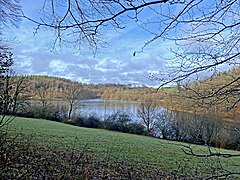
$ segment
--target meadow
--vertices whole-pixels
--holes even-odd
[[[17,117],[9,125],[3,128],[8,132],[8,136],[16,137],[19,139],[26,140],[36,147],[46,147],[49,149],[56,149],[64,151],[69,151],[73,149],[77,151],[85,151],[93,154],[101,158],[105,158],[111,161],[127,161],[137,166],[139,164],[154,168],[160,169],[164,172],[181,174],[185,176],[209,176],[215,173],[221,165],[223,169],[239,172],[240,168],[240,158],[219,158],[215,157],[211,158],[199,158],[187,155],[181,149],[191,146],[195,152],[203,154],[207,152],[207,148],[203,146],[172,141],[163,140],[156,138],[116,132],[100,129],[96,129],[84,128],[56,122],[39,119],[23,118]],[[237,151],[233,151],[214,148],[212,151],[228,153],[238,153]]]

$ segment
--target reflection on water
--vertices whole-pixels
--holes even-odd
[[[112,114],[117,112],[120,111],[126,112],[128,114],[134,119],[136,119],[137,110],[140,102],[127,101],[121,100],[107,100],[95,99],[92,99],[88,100],[81,100],[80,103],[80,107],[77,111],[81,113],[83,115],[87,115],[94,114],[104,119],[105,118]]]

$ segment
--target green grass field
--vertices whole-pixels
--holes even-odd
[[[127,160],[133,163],[144,163],[161,169],[162,170],[170,172],[177,172],[185,174],[199,174],[201,172],[206,173],[212,170],[219,165],[220,165],[217,158],[205,158],[203,159],[197,158],[184,154],[181,149],[188,144],[163,140],[154,138],[129,134],[96,129],[85,128],[73,126],[61,123],[38,119],[24,118],[17,118],[5,128],[11,136],[15,136],[19,134],[18,138],[26,139],[35,145],[67,150],[72,149],[81,150],[87,147],[87,150],[95,154],[99,157],[103,157],[107,156],[115,160]],[[232,158],[230,159],[221,159],[221,164],[226,169],[238,172],[240,171],[240,158]],[[206,147],[195,145],[191,145],[198,153],[202,153],[206,151]],[[221,150],[226,153],[237,153],[239,152],[233,151]]]

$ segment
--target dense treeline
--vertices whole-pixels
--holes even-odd
[[[188,83],[183,84],[179,83],[173,88],[163,89],[166,94],[165,99],[165,108],[176,110],[188,112],[196,112],[202,114],[208,112],[220,115],[220,116],[230,120],[238,120],[240,113],[240,109],[238,104],[239,100],[239,85],[240,81],[239,77],[240,71],[240,67],[235,68],[224,72],[214,74],[214,76],[201,79],[202,80],[195,81]],[[230,84],[226,87],[225,84]]]
[[[42,98],[39,92],[38,94],[39,89],[46,91],[46,95],[45,99],[54,100],[63,98],[66,91],[71,84],[75,83],[81,92],[79,95],[78,99],[93,99],[98,98],[116,100],[141,100],[144,96],[149,95],[153,96],[158,99],[162,100],[165,94],[152,88],[142,87],[144,88],[138,87],[132,87],[131,85],[113,84],[108,83],[106,84],[90,84],[72,81],[68,79],[58,77],[54,77],[34,75],[29,76],[25,76],[25,82],[27,89],[24,95],[32,99],[36,99],[38,100]]]
[[[99,97],[99,90],[100,88],[96,85],[89,84],[77,82],[72,81],[68,79],[56,77],[42,76],[26,76],[25,79],[27,87],[26,95],[30,98],[33,99],[39,99],[43,98],[41,94],[42,93],[43,95],[43,91],[46,91],[45,96],[44,98],[47,99],[51,100],[58,99],[62,99],[64,96],[64,94],[70,85],[74,83],[77,84],[79,90],[81,90],[81,95],[77,98],[82,99],[90,99]]]
[[[156,100],[157,101],[163,101],[165,95],[166,94],[161,91],[157,91],[157,90],[153,88],[139,87],[137,88],[125,87],[123,88],[116,88],[106,89],[103,93],[101,97],[102,99],[111,100],[124,100],[135,101],[139,101],[143,100],[146,96],[150,97]]]
[[[160,135],[161,138],[179,141],[199,144],[216,147],[231,149],[235,149],[240,150],[240,135],[238,131],[235,131],[239,125],[235,123],[226,122],[225,120],[215,114],[208,113],[206,114],[202,114],[190,113],[174,111],[165,110],[160,113],[158,113],[156,117],[156,121],[154,127]]]

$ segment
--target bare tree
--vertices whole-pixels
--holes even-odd
[[[154,7],[158,7],[159,5],[184,4],[184,2],[171,0],[161,0],[151,1],[147,2],[142,0],[132,1],[105,0],[101,1],[93,0],[71,0],[65,1],[47,0],[43,0],[42,13],[41,21],[32,18],[22,13],[21,17],[25,18],[37,24],[35,31],[36,34],[42,27],[48,27],[55,30],[56,38],[55,42],[60,41],[61,43],[65,43],[77,45],[77,47],[81,47],[82,44],[86,45],[87,44],[97,50],[98,45],[104,42],[104,33],[107,29],[112,28],[122,30],[125,26],[123,19],[127,18],[134,22],[137,22],[142,29],[145,23],[138,17],[145,13],[145,9],[149,10],[153,13],[157,13]],[[144,20],[149,21],[149,18]]]
[[[156,102],[149,98],[148,98],[141,102],[137,110],[137,115],[140,119],[141,122],[146,128],[148,135],[150,135],[153,129],[155,121],[155,118],[157,111],[158,108]]]
[[[12,100],[12,112],[13,114],[19,111],[21,111],[25,109],[29,104],[28,99],[25,94],[26,90],[26,80],[25,76],[18,76],[12,69],[9,73],[10,81],[9,79],[10,84],[9,85],[11,86],[10,91],[11,96]]]
[[[20,101],[24,87],[24,77],[21,78],[16,76],[11,69],[13,62],[13,55],[9,47],[6,43],[6,41],[2,35],[2,31],[3,31],[5,26],[12,25],[17,26],[20,20],[18,16],[19,16],[21,11],[21,7],[18,0],[0,0],[0,127],[1,127],[11,122],[14,118],[13,114],[22,106],[24,105],[24,100]]]
[[[68,117],[69,118],[71,118],[72,114],[72,113],[79,103],[79,99],[81,99],[81,90],[79,84],[75,83],[70,84],[68,87],[66,87],[64,94],[64,100],[69,104]]]
[[[2,33],[5,27],[9,25],[13,25],[13,26],[17,27],[21,19],[18,17],[21,13],[21,8],[19,0],[0,0],[0,50],[9,50],[9,46],[6,43],[6,41],[2,35]]]
[[[167,110],[163,110],[158,113],[156,113],[155,119],[156,117],[156,121],[155,125],[158,130],[160,130],[161,136],[161,138],[165,139],[169,138],[170,140],[169,136],[171,137],[172,133],[171,135],[172,128],[171,130],[172,113],[169,110],[165,109]]]
[[[0,55],[0,66],[1,64],[0,73],[1,73],[0,76],[0,102],[1,110],[0,108],[1,119],[0,124],[2,127],[5,123],[4,118],[5,120],[6,115],[10,114],[10,112],[12,108],[12,100],[10,96],[10,91],[12,87],[11,88],[10,82],[10,78],[8,74],[10,70],[10,66],[13,64],[12,53],[8,52],[1,52]],[[7,120],[8,121],[10,121],[11,118]]]
[[[35,87],[38,98],[38,99],[41,103],[43,110],[46,109],[49,104],[50,96],[50,82],[45,82],[42,81],[35,83]]]
[[[186,147],[182,148],[183,152],[188,155],[200,158],[208,158],[212,157],[223,158],[229,159],[227,158],[235,158],[240,157],[240,154],[224,153],[219,151],[215,149],[212,149],[209,145],[208,148],[208,152],[203,154],[201,154],[194,152],[192,147],[190,146],[184,146]],[[219,170],[223,172],[222,173],[218,173],[215,175],[211,176],[205,179],[217,179],[222,178],[226,179],[230,177],[230,178],[234,179],[240,176],[240,172],[239,171],[233,172],[229,171],[225,169],[220,168]],[[220,167],[222,167],[221,161],[220,163]]]
[[[25,100],[25,99],[21,97],[25,87],[24,84],[24,77],[18,77],[14,75],[11,69],[11,67],[13,63],[12,53],[8,51],[1,51],[0,54],[0,127],[1,127],[9,123],[14,119],[14,115],[17,111],[19,108],[24,106]]]
[[[22,14],[21,13],[21,9],[20,2],[19,0],[1,0],[0,3],[0,27],[3,26],[4,26],[10,22],[12,24],[17,26],[17,22],[18,23],[20,19],[19,20],[18,15]]]

